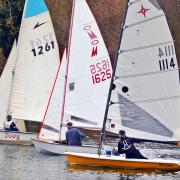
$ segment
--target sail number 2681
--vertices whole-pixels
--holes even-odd
[[[34,48],[31,50],[34,56],[40,55],[45,53],[43,52],[51,51],[49,50],[54,49],[54,41],[49,42],[51,43],[46,43],[43,47],[42,45],[37,47],[38,48]]]
[[[111,78],[112,76],[111,65],[109,64],[109,60],[107,59],[108,60],[104,60],[100,62],[93,64],[92,64],[88,67],[90,67],[90,71],[92,76],[93,85],[94,84],[100,83],[106,80]]]

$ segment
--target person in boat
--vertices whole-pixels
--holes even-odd
[[[134,145],[130,139],[126,137],[126,132],[124,130],[120,130],[119,133],[120,140],[118,144],[118,153],[121,154],[126,154],[126,158],[141,159],[148,159],[142,155],[138,149],[136,149]]]
[[[7,117],[7,120],[3,123],[4,125],[5,130],[12,131],[19,131],[19,130],[16,125],[12,120],[12,116],[11,115],[7,115],[6,119]]]
[[[73,123],[71,122],[69,122],[66,124],[68,129],[66,133],[66,141],[68,145],[74,145],[81,146],[82,144],[81,139],[86,137],[87,136],[78,129],[74,127],[73,128]]]

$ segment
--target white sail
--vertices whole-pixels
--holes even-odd
[[[45,3],[44,0],[26,0],[20,31],[18,43],[17,59],[12,90],[12,94],[10,104],[10,112],[14,119],[18,119],[34,121],[42,121],[52,86],[57,70],[59,63],[59,52],[54,31],[49,12]]]
[[[16,40],[15,40],[10,53],[6,64],[0,78],[0,112],[0,128],[4,127],[3,126],[3,123],[6,119],[7,113],[8,115],[8,110],[11,93],[11,90],[13,78],[13,74],[16,61],[17,48],[16,45]]]
[[[116,89],[113,91],[111,100],[114,104],[110,106],[109,118],[120,124],[117,129],[124,128],[127,132],[128,136],[142,139],[166,141],[180,140],[180,97],[179,74],[174,44],[165,15],[163,11],[156,0],[130,0],[128,7],[120,46],[118,59],[115,76],[115,81]]]
[[[72,12],[71,27],[71,31],[69,40],[68,59],[68,65],[67,82],[65,104],[65,115],[72,115],[72,119],[75,118],[73,123],[75,126],[92,127],[97,127],[101,128],[103,120],[106,104],[110,82],[112,74],[112,69],[110,60],[108,52],[106,48],[102,37],[97,24],[94,17],[91,12],[87,3],[85,0],[74,0]]]
[[[62,57],[61,64],[59,67],[54,83],[47,108],[44,118],[42,127],[39,134],[39,138],[42,139],[53,139],[58,140],[60,135],[60,127],[61,119],[63,111],[64,101],[65,82],[66,70],[67,62],[66,53],[66,49],[65,49]],[[61,138],[64,139],[65,139],[65,133],[63,133]]]

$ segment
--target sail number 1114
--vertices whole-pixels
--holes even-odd
[[[158,57],[160,58],[159,61],[159,65],[160,71],[164,70],[168,70],[174,68],[175,68],[176,64],[175,63],[175,54],[174,45],[172,44],[168,45],[164,45],[166,46],[160,48],[159,46],[158,51]]]

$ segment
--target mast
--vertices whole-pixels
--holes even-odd
[[[61,132],[63,124],[64,114],[65,105],[66,97],[67,84],[68,76],[68,70],[69,66],[70,54],[71,43],[72,35],[73,22],[74,18],[75,4],[75,0],[73,0],[72,10],[71,17],[71,21],[69,34],[69,38],[68,42],[69,40],[68,47],[67,58],[66,73],[64,85],[64,91],[63,104],[61,114],[61,118],[60,129],[59,140],[61,140]]]
[[[123,17],[123,21],[121,27],[121,32],[119,38],[119,43],[115,59],[113,66],[113,71],[111,80],[110,85],[108,96],[106,104],[106,107],[104,117],[103,124],[100,135],[100,140],[98,153],[100,157],[103,142],[105,134],[105,131],[107,118],[109,107],[111,104],[110,105],[110,100],[112,92],[113,88],[112,90],[114,80],[114,76],[115,76],[116,69],[118,58],[119,53],[120,53],[119,51],[121,43],[124,27],[125,22],[128,9],[129,4],[129,0],[126,1],[126,6],[125,13]]]

